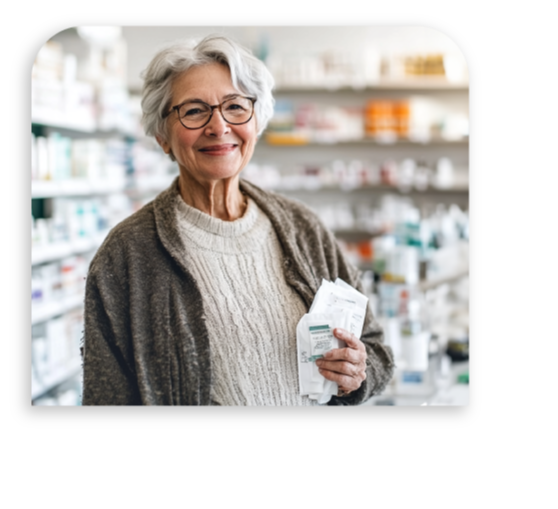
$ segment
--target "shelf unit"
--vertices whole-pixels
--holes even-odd
[[[68,130],[80,133],[94,133],[97,129],[93,118],[76,118],[53,109],[34,106],[31,120],[32,124],[39,126],[45,126],[54,129]]]
[[[447,376],[446,386],[438,385],[434,382],[429,391],[425,393],[409,394],[397,394],[391,386],[382,394],[371,398],[362,405],[369,406],[373,405],[380,406],[467,406],[469,403],[469,388],[468,384],[460,383],[458,377],[469,374],[470,368],[469,361],[465,361],[452,364],[450,372]]]
[[[116,129],[100,130],[93,118],[76,118],[58,111],[34,106],[31,120],[31,124],[37,128],[41,128],[49,130],[55,130],[64,133],[70,133],[77,137],[85,135],[103,138],[114,136],[130,138],[137,138],[136,133]]]
[[[32,379],[31,395],[32,400],[36,400],[46,395],[54,389],[55,389],[65,382],[77,376],[81,373],[81,360],[74,360],[67,366],[56,370],[40,380]]]
[[[54,301],[41,304],[32,305],[31,320],[32,325],[40,323],[82,307],[83,305],[84,296],[80,294],[69,296]]]
[[[354,193],[369,192],[390,193],[413,194],[437,194],[441,195],[458,193],[459,194],[467,194],[469,190],[468,186],[463,185],[448,187],[437,187],[429,186],[425,189],[418,189],[414,187],[408,189],[400,187],[387,185],[377,185],[366,184],[356,187],[345,187],[338,185],[320,185],[304,187],[296,187],[276,186],[273,190],[278,192],[293,193],[306,193],[325,192]]]
[[[124,183],[119,181],[99,180],[95,181],[84,179],[70,179],[61,181],[43,181],[37,180],[31,182],[31,198],[51,198],[62,197],[85,196],[103,195],[116,193],[125,191],[126,187]]]
[[[62,242],[48,244],[43,246],[37,246],[32,249],[31,258],[31,262],[32,266],[60,259],[76,254],[80,254],[97,249],[102,243],[108,232],[104,232],[92,238],[85,238]]]
[[[445,284],[453,283],[469,275],[469,267],[465,267],[460,269],[446,275],[442,277],[438,277],[425,280],[421,281],[419,285],[420,290],[424,292]]]
[[[468,95],[468,82],[452,82],[440,77],[423,77],[404,79],[382,79],[376,83],[360,86],[341,85],[328,87],[315,85],[279,86],[274,90],[274,95],[277,100],[288,99],[302,103],[310,100],[320,103],[362,107],[365,101],[372,98],[381,99],[398,99],[420,95],[447,100],[454,105]],[[311,146],[327,147],[325,146],[341,147],[370,146],[377,147],[431,147],[435,146],[439,148],[464,147],[468,146],[468,138],[458,138],[446,139],[438,135],[431,136],[425,139],[376,139],[368,137],[361,139],[339,140],[307,140],[303,138],[281,141],[282,133],[273,132],[269,136],[269,141],[264,137],[261,145],[298,147]]]
[[[467,138],[453,139],[446,139],[439,137],[434,137],[424,140],[400,139],[396,139],[392,141],[387,141],[379,139],[369,138],[342,140],[337,140],[333,139],[328,141],[305,140],[301,140],[297,142],[289,142],[288,136],[282,141],[281,134],[274,133],[261,141],[263,145],[274,147],[279,146],[285,146],[290,148],[311,146],[318,147],[325,147],[330,146],[334,147],[353,146],[365,146],[380,147],[385,146],[389,147],[396,146],[428,146],[451,147],[455,146],[459,147],[464,146],[468,146],[469,142]]]
[[[280,85],[275,89],[275,94],[311,92],[328,92],[335,93],[348,91],[353,92],[398,91],[418,91],[422,92],[431,91],[441,92],[446,91],[468,91],[469,86],[467,82],[453,82],[441,77],[429,77],[425,76],[420,78],[394,79],[383,78],[372,84],[360,85],[334,85],[327,87],[310,84],[308,85]]]
[[[62,180],[32,180],[31,185],[31,199],[40,201],[67,198],[93,198],[128,192],[128,183],[122,179],[76,179]],[[100,131],[92,120],[74,119],[57,112],[33,107],[32,130],[35,134],[44,136],[55,131],[65,136],[75,139],[89,138],[100,139],[116,138],[123,139],[131,139],[131,134],[119,131]],[[73,240],[33,246],[31,254],[31,266],[36,267],[46,263],[55,262],[71,256],[94,252],[102,243],[109,231],[103,231],[91,237],[78,238]],[[65,365],[58,366],[42,375],[41,379],[32,377],[31,397],[32,402],[44,397],[63,384],[76,378],[81,372],[81,359],[73,358]],[[55,300],[32,304],[31,309],[31,325],[36,326],[78,310],[83,310],[84,294],[67,295]]]
[[[155,195],[163,191],[169,187],[177,175],[177,174],[158,175],[147,177],[143,177],[136,180],[132,186],[128,187],[125,191],[127,195],[132,197],[136,196]]]
[[[323,138],[317,140],[311,136],[302,136],[295,133],[270,132],[264,134],[256,146],[253,159],[257,164],[289,168],[295,166],[329,165],[335,158],[347,161],[358,159],[379,164],[386,160],[401,160],[411,158],[433,165],[440,157],[450,157],[462,176],[468,173],[469,159],[469,138],[444,138],[438,133],[422,139],[394,138],[390,139],[369,137],[339,140]],[[326,87],[313,85],[279,85],[273,93],[277,101],[288,99],[294,105],[313,103],[336,106],[363,107],[366,101],[376,99],[399,99],[424,95],[439,102],[440,111],[453,111],[461,114],[468,113],[468,82],[453,83],[442,77],[422,77],[403,80],[381,79],[377,83],[364,86],[353,86],[347,85]],[[446,188],[438,188],[431,186],[424,190],[406,189],[382,185],[365,185],[355,189],[345,189],[341,186],[310,185],[294,189],[280,185],[273,189],[278,192],[293,195],[304,201],[315,202],[319,193],[326,194],[328,199],[338,201],[347,199],[347,192],[353,193],[350,198],[362,202],[368,196],[377,196],[384,193],[406,194],[423,201],[427,199],[447,201],[457,199],[460,206],[468,207],[468,178],[457,178],[453,186]]]
[[[356,242],[371,239],[385,234],[385,230],[367,230],[355,228],[351,229],[337,229],[333,231],[336,237],[347,241]]]

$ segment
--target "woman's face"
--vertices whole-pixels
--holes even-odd
[[[187,129],[180,123],[175,112],[171,113],[168,118],[168,140],[158,140],[166,154],[172,152],[181,170],[200,183],[206,183],[236,177],[251,159],[256,144],[257,132],[255,115],[247,124],[232,125],[225,122],[218,109],[215,109],[209,123],[200,129],[193,130]],[[191,99],[201,100],[210,105],[221,104],[229,94],[242,94],[233,87],[229,71],[226,66],[216,63],[194,67],[177,78],[173,84],[172,107]]]

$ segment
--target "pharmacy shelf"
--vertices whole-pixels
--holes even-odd
[[[456,194],[454,193],[464,194],[469,192],[469,187],[464,185],[448,187],[443,188],[430,186],[424,189],[410,188],[402,188],[397,186],[365,184],[357,186],[323,185],[317,183],[310,183],[306,186],[295,187],[289,186],[276,186],[271,190],[287,194],[291,193],[295,194],[300,193],[309,194],[323,192],[336,192],[343,193],[366,192],[394,193],[403,194],[438,194],[442,195],[447,194]]]
[[[383,236],[386,232],[385,230],[373,230],[373,231],[358,229],[334,229],[333,232],[337,238],[349,242],[361,242],[368,241],[376,237]]]
[[[455,282],[469,275],[469,267],[468,266],[459,269],[442,277],[438,277],[421,281],[419,284],[419,289],[423,292],[437,287],[441,285]]]
[[[443,284],[447,284],[455,282],[469,275],[469,267],[464,267],[444,276],[430,279],[422,280],[418,283],[418,289],[424,292],[437,287]],[[362,261],[355,263],[361,271],[374,270],[374,263],[371,261]]]
[[[77,196],[101,195],[119,193],[125,191],[125,183],[118,180],[113,181],[109,180],[70,179],[59,181],[43,181],[37,180],[31,182],[31,198],[47,198]]]
[[[98,248],[102,243],[108,232],[108,231],[99,234],[92,238],[84,238],[71,241],[59,242],[48,244],[44,246],[36,246],[32,248],[31,259],[32,266],[61,259],[65,257],[88,252]]]
[[[275,94],[289,93],[315,92],[365,92],[391,90],[396,91],[400,90],[405,91],[469,91],[469,84],[466,82],[450,82],[444,78],[432,77],[425,77],[423,78],[400,80],[388,80],[384,79],[372,84],[341,84],[328,86],[312,84],[304,85],[279,85],[274,91]]]
[[[159,193],[167,189],[178,175],[178,173],[174,174],[148,176],[135,178],[134,186],[126,189],[126,193],[130,196],[139,196]]]
[[[269,147],[318,147],[359,146],[391,147],[397,146],[468,146],[469,142],[469,138],[451,139],[446,139],[439,137],[432,137],[428,139],[421,140],[399,139],[386,139],[366,138],[347,140],[327,140],[319,141],[307,139],[294,135],[274,133],[268,133],[261,141],[262,145]]]
[[[423,393],[418,392],[414,395],[410,394],[401,394],[394,391],[392,387],[388,387],[381,395],[374,396],[362,404],[366,406],[370,405],[389,406],[467,406],[469,403],[469,384],[459,383],[459,376],[465,374],[469,374],[469,361],[452,362],[448,383],[445,388],[434,383],[431,387],[422,389]]]
[[[32,325],[46,321],[57,316],[62,315],[68,312],[83,306],[83,294],[77,294],[42,304],[32,304],[31,315],[31,321]]]
[[[45,395],[66,381],[78,375],[81,371],[81,360],[78,358],[72,360],[69,365],[43,376],[40,383],[37,379],[34,379],[35,384],[32,384],[31,394],[32,400],[36,400]]]
[[[39,126],[70,135],[86,135],[98,138],[124,137],[134,139],[139,138],[138,133],[116,128],[108,129],[100,129],[94,119],[78,119],[67,116],[60,112],[43,110],[33,107],[31,122],[32,126]]]
[[[54,128],[70,130],[85,133],[92,133],[96,131],[97,127],[94,118],[76,118],[54,109],[46,108],[42,108],[37,106],[33,106],[31,120],[32,124],[48,126]]]

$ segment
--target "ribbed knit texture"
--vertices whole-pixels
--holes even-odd
[[[222,405],[314,405],[314,401],[299,395],[298,372],[296,354],[296,325],[306,310],[303,300],[285,280],[281,246],[270,221],[253,200],[249,199],[245,214],[238,220],[229,222],[216,219],[186,204],[178,195],[176,201],[177,222],[182,241],[188,248],[188,257],[193,276],[200,288],[209,334],[213,379],[211,399]]]

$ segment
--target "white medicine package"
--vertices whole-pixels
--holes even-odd
[[[338,394],[338,384],[325,378],[319,371],[315,361],[320,358],[329,350],[346,347],[345,342],[338,339],[333,335],[333,329],[339,327],[353,333],[357,338],[361,337],[368,302],[368,298],[338,277],[335,283],[322,279],[322,283],[316,294],[309,312],[302,317],[297,326],[297,352],[300,394],[305,395],[321,404],[327,403],[333,395]]]

